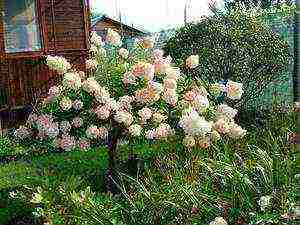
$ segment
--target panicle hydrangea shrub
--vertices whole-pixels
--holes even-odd
[[[240,138],[247,134],[245,130],[235,123],[234,118],[238,112],[224,103],[218,104],[214,99],[221,95],[232,100],[241,99],[243,92],[243,87],[241,83],[229,81],[225,84],[220,83],[208,85],[198,80],[191,80],[187,82],[188,76],[182,73],[179,68],[173,66],[171,56],[165,57],[163,51],[159,49],[152,49],[153,41],[149,38],[142,38],[137,40],[133,49],[125,49],[122,45],[122,37],[116,32],[109,29],[105,42],[93,31],[91,35],[90,57],[86,62],[88,73],[74,70],[71,65],[65,58],[57,56],[47,56],[47,64],[50,69],[58,71],[63,77],[61,84],[51,87],[47,96],[38,111],[34,112],[29,118],[26,125],[16,130],[15,137],[31,146],[32,142],[39,143],[46,140],[49,145],[64,150],[71,150],[75,148],[86,150],[96,144],[108,144],[111,151],[115,150],[117,142],[123,138],[143,138],[151,140],[161,140],[176,135],[182,139],[182,143],[188,148],[196,147],[207,148],[214,142],[225,136],[232,138]],[[199,55],[191,55],[186,60],[186,70],[194,70],[199,64]]]

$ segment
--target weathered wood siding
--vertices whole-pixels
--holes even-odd
[[[48,70],[47,66],[41,63],[44,56],[49,54],[54,55],[60,55],[65,57],[71,62],[75,64],[74,67],[79,70],[85,70],[85,60],[87,55],[89,27],[90,27],[88,5],[87,0],[37,0],[39,21],[43,48],[41,52],[26,52],[18,54],[9,54],[5,53],[4,48],[3,26],[2,19],[0,21],[0,112],[4,110],[10,110],[16,107],[30,103],[36,98],[44,96],[47,92],[48,88],[61,78],[55,73]]]

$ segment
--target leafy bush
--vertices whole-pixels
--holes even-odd
[[[87,150],[107,145],[109,158],[107,190],[112,191],[114,186],[112,179],[115,174],[117,156],[130,156],[136,152],[135,148],[138,147],[138,151],[144,151],[145,149],[135,145],[137,143],[159,144],[161,141],[166,146],[169,139],[176,145],[184,146],[189,149],[199,147],[205,149],[221,138],[230,139],[242,139],[248,132],[235,123],[234,118],[238,111],[226,105],[225,100],[240,99],[244,91],[241,84],[231,80],[224,84],[210,84],[201,80],[193,80],[187,75],[198,65],[199,55],[192,55],[186,58],[186,74],[182,73],[179,68],[173,66],[170,57],[164,57],[162,51],[158,49],[153,49],[153,41],[148,38],[142,38],[137,41],[133,48],[128,50],[121,47],[121,36],[116,32],[108,28],[105,44],[94,31],[91,36],[90,58],[85,62],[90,74],[74,70],[69,62],[65,58],[58,56],[47,56],[47,64],[49,68],[55,70],[63,75],[62,82],[50,88],[47,96],[34,113],[30,114],[25,126],[20,126],[14,133],[15,138],[27,149],[34,153],[55,152],[62,152],[78,150]],[[119,147],[122,142],[129,142],[131,148],[119,148],[123,151],[118,154]],[[214,86],[214,94],[207,91]],[[146,150],[157,151],[150,147]],[[221,96],[221,101],[217,100]],[[155,155],[151,153],[147,156]]]
[[[238,8],[226,13],[218,13],[211,17],[205,18],[197,24],[189,24],[184,27],[179,29],[173,37],[165,44],[164,48],[165,52],[175,59],[176,64],[183,67],[185,58],[191,54],[198,54],[200,57],[200,64],[198,68],[194,70],[193,76],[214,82],[223,79],[232,79],[243,83],[246,91],[241,104],[248,105],[262,94],[265,89],[271,82],[280,81],[282,73],[286,71],[289,61],[289,51],[287,42],[280,39],[279,35],[273,32],[261,23],[260,13],[253,10],[244,11]]]
[[[24,149],[10,137],[8,136],[0,136],[0,157],[10,156],[18,154],[24,153]]]

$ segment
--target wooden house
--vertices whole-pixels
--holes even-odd
[[[149,33],[139,28],[135,28],[132,26],[127,25],[119,21],[113,19],[105,15],[101,15],[92,19],[91,30],[96,31],[98,35],[99,35],[103,38],[105,38],[105,36],[107,28],[110,28],[118,32],[123,38],[125,43],[128,44],[134,40],[134,38],[145,36],[149,35]]]
[[[32,102],[36,98],[46,93],[50,85],[59,79],[58,75],[48,69],[44,62],[44,55],[60,55],[65,57],[75,63],[75,67],[82,70],[84,65],[88,47],[88,38],[90,25],[88,0],[0,0],[0,105],[0,120],[7,122],[11,120],[17,120],[20,118],[10,118],[17,116],[13,112]]]

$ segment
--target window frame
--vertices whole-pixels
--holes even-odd
[[[45,45],[46,47],[45,38],[45,23],[44,18],[42,15],[42,9],[41,0],[34,0],[35,2],[35,11],[37,19],[37,23],[40,39],[40,43],[41,47],[39,50],[35,51],[29,51],[11,52],[6,52],[5,48],[5,44],[4,15],[4,9],[2,9],[0,17],[1,18],[0,27],[0,54],[2,57],[4,56],[9,59],[10,58],[21,58],[31,56],[29,57],[37,58],[42,56],[45,51]],[[2,0],[0,0],[0,1],[4,1]]]

